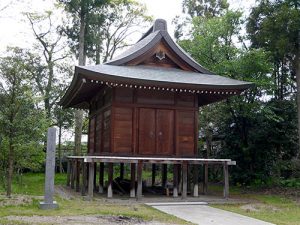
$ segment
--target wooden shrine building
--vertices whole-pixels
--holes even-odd
[[[205,159],[197,158],[198,126],[198,113],[199,107],[222,100],[240,93],[251,86],[251,83],[236,80],[216,75],[204,68],[180,48],[172,39],[168,33],[166,21],[158,18],[154,24],[141,38],[138,42],[122,54],[110,61],[100,65],[88,66],[76,66],[74,77],[70,86],[60,102],[61,106],[89,110],[88,152],[86,156],[72,156],[68,158],[74,164],[68,168],[69,175],[68,184],[74,186],[79,190],[80,183],[83,193],[88,185],[88,194],[92,197],[95,184],[95,165],[99,164],[99,192],[103,191],[103,172],[104,161],[108,166],[108,197],[112,197],[113,163],[131,163],[131,197],[142,195],[142,165],[146,163],[161,164],[166,172],[166,164],[174,164],[174,180],[173,195],[177,197],[179,191],[184,198],[187,194],[187,171],[188,165],[219,164],[224,166],[225,190],[223,195],[228,196],[228,165],[236,163],[228,159]],[[194,195],[198,196],[198,183],[195,174]],[[86,165],[88,165],[88,179],[86,179],[87,171]],[[83,177],[80,182],[79,173]],[[135,190],[137,177],[137,193]],[[179,187],[178,181],[183,184]]]

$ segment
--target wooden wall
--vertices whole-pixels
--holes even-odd
[[[197,151],[198,125],[197,126],[198,112],[198,104],[197,95],[185,93],[176,93],[141,89],[119,88],[112,88],[111,97],[111,102],[107,104],[100,104],[99,101],[104,101],[105,97],[98,97],[94,104],[96,106],[91,110],[89,130],[89,154],[94,155],[104,154],[119,155],[167,156],[195,156]]]

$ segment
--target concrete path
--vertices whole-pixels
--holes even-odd
[[[172,215],[199,225],[275,225],[270,223],[238,214],[211,207],[206,204],[200,201],[199,204],[194,204],[190,205],[187,203],[178,205],[170,204],[172,205],[157,203],[158,204],[152,203],[147,204],[159,210]]]

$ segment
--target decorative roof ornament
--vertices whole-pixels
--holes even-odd
[[[160,50],[160,51],[156,53],[156,57],[160,60],[166,59],[165,58],[165,53],[164,52]]]

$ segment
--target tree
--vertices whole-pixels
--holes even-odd
[[[34,85],[43,98],[45,110],[48,118],[51,122],[53,108],[58,100],[62,95],[66,85],[63,75],[69,76],[70,72],[60,70],[60,62],[70,56],[69,52],[65,50],[65,46],[62,39],[62,36],[58,33],[59,27],[53,24],[53,14],[50,10],[44,14],[40,15],[32,13],[26,13],[26,17],[30,23],[33,34],[37,41],[36,49],[38,49],[38,55],[36,55],[29,53],[30,56],[31,66],[28,68],[31,72],[34,79],[35,83]]]
[[[182,4],[183,9],[183,13],[185,13],[189,14],[192,18],[195,17],[204,17],[209,18],[223,15],[226,10],[228,10],[229,5],[226,0],[184,0]]]
[[[218,74],[232,78],[254,82],[256,86],[244,92],[241,96],[233,97],[223,102],[202,107],[200,111],[199,123],[202,124],[200,130],[202,134],[206,134],[211,128],[213,131],[213,138],[218,137],[223,142],[220,151],[213,151],[210,157],[229,157],[239,162],[232,174],[235,182],[249,183],[256,179],[262,179],[268,176],[272,171],[270,167],[274,166],[278,156],[281,158],[280,151],[276,151],[277,145],[269,145],[266,153],[263,149],[267,146],[258,145],[257,143],[262,140],[262,136],[256,135],[260,120],[272,122],[273,126],[278,126],[278,131],[282,132],[285,128],[281,126],[283,115],[277,113],[280,109],[281,104],[276,104],[276,107],[264,103],[264,98],[273,91],[273,84],[269,75],[272,71],[272,67],[269,62],[269,56],[267,52],[262,49],[255,49],[247,47],[246,43],[247,41],[246,37],[240,35],[240,30],[244,23],[241,12],[228,11],[225,15],[218,17],[204,18],[206,17],[194,17],[193,22],[192,33],[189,39],[179,41],[179,43],[188,53],[205,67]],[[281,138],[281,152],[287,153],[292,150],[287,145],[284,145],[283,138]],[[258,153],[265,153],[265,155],[261,154],[261,159],[257,159]],[[292,121],[289,125],[291,132],[293,127]],[[293,140],[291,136],[288,140]],[[271,141],[276,141],[275,137]]]
[[[85,65],[86,55],[86,40],[87,34],[86,30],[88,26],[89,17],[94,9],[101,8],[105,3],[106,5],[107,0],[83,0],[78,2],[77,0],[59,0],[60,3],[62,3],[65,9],[72,17],[73,22],[72,25],[75,29],[79,27],[79,32],[75,37],[78,40],[78,65]],[[75,143],[74,154],[76,155],[80,154],[81,150],[81,138],[82,134],[83,116],[84,113],[83,110],[75,110]],[[72,35],[71,39],[74,38]]]
[[[58,163],[59,168],[59,172],[61,173],[63,172],[62,159],[62,151],[61,147],[62,143],[62,138],[63,130],[67,130],[73,126],[73,121],[74,113],[72,109],[62,109],[60,106],[56,105],[53,112],[54,116],[55,124],[58,128],[58,148],[57,148],[59,164]]]
[[[300,65],[300,49],[299,45],[300,41],[300,33],[299,29],[300,25],[300,18],[299,1],[291,0],[276,0],[272,1],[260,1],[258,5],[251,10],[247,25],[247,29],[253,48],[265,48],[271,55],[274,68],[272,76],[276,87],[273,94],[276,99],[283,100],[293,98],[295,90],[297,97],[296,97],[298,112],[298,147],[299,149],[296,157],[300,158]]]
[[[140,32],[142,26],[146,27],[148,25],[147,23],[152,21],[152,17],[146,15],[146,7],[138,2],[131,0],[126,1],[118,0],[114,0],[109,5],[105,6],[104,15],[105,20],[100,28],[102,33],[101,39],[103,44],[102,48],[103,50],[103,62],[112,59],[117,50],[121,49],[130,45],[128,42],[128,37],[135,33]],[[101,62],[96,60],[96,65]],[[96,50],[96,59],[98,53]]]
[[[30,85],[29,85],[31,77],[26,68],[26,54],[22,49],[14,48],[8,50],[8,56],[1,58],[0,65],[0,76],[1,80],[0,89],[0,102],[1,106],[0,111],[0,131],[6,145],[2,146],[1,151],[2,151],[1,155],[6,156],[7,162],[6,188],[8,197],[10,197],[12,192],[12,180],[15,167],[23,168],[34,167],[36,166],[35,162],[40,165],[43,159],[42,149],[38,142],[42,140],[46,124],[43,112],[35,107],[33,91]],[[33,161],[34,156],[36,156],[37,161]]]
[[[178,16],[174,18],[173,23],[175,24],[176,28],[174,34],[175,38],[178,40],[186,33],[188,33],[188,31],[184,31],[184,28],[189,27],[189,25],[194,17],[211,18],[215,17],[219,17],[223,15],[228,11],[229,5],[227,1],[228,0],[184,0],[182,3],[182,11],[184,14],[184,16]]]

